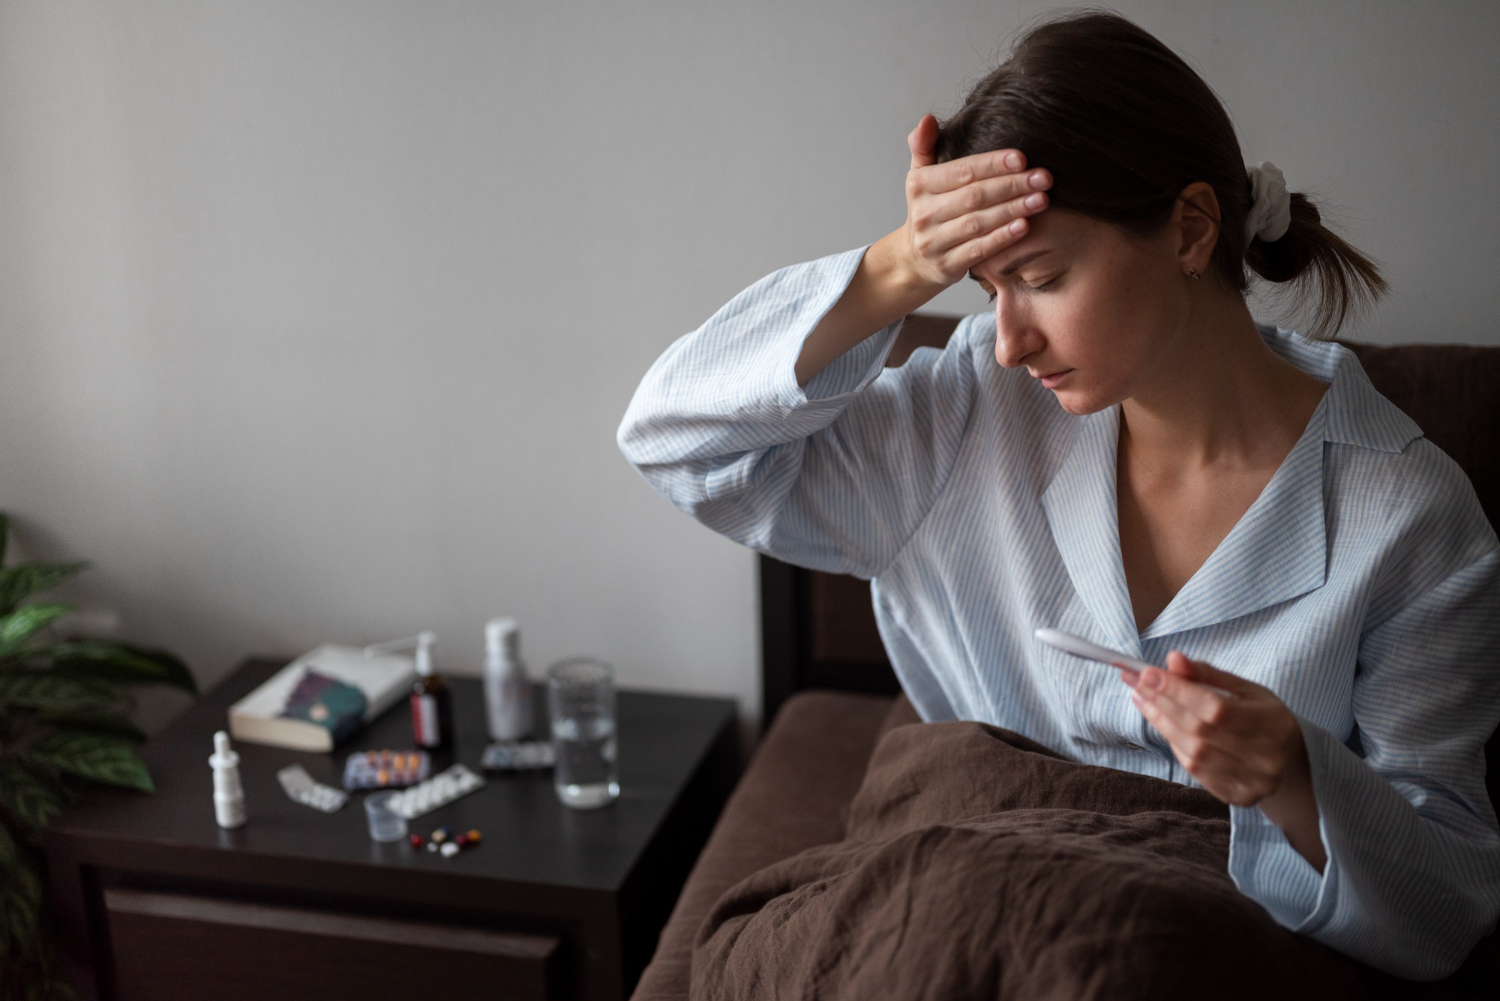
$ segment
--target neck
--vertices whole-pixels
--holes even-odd
[[[1283,360],[1264,342],[1243,300],[1205,289],[1176,337],[1169,340],[1149,379],[1122,403],[1121,446],[1137,462],[1181,469],[1225,465],[1279,464],[1301,434],[1327,385]]]

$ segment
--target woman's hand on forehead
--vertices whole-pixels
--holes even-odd
[[[938,164],[933,153],[938,134],[937,118],[925,115],[908,137],[912,163],[906,181],[908,212],[903,241],[908,269],[920,280],[946,286],[961,280],[973,265],[995,255],[1023,238],[1028,231],[1028,217],[1046,209],[1053,177],[1044,169],[1027,169],[1024,153],[1011,149],[980,153]]]
[[[844,293],[806,338],[794,368],[799,386],[804,386],[834,360],[875,332],[906,316],[967,275],[970,268],[1015,244],[1028,233],[1027,217],[1045,209],[1052,176],[1045,170],[1027,169],[1024,155],[1015,150],[990,151],[938,165],[934,152],[939,131],[936,117],[926,114],[908,138],[912,161],[906,184],[908,211],[906,222],[867,248]]]

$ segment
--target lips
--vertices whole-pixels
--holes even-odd
[[[1065,369],[1048,374],[1036,376],[1045,388],[1051,389],[1056,387],[1060,381],[1073,371],[1073,369]]]

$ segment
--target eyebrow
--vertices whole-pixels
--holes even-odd
[[[1015,259],[999,272],[1001,276],[1009,276],[1013,274],[1020,268],[1040,257],[1051,252],[1053,248],[1047,248],[1034,251]],[[976,282],[983,281],[970,270],[967,275]]]

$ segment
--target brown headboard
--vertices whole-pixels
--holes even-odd
[[[760,558],[762,642],[762,722],[766,725],[789,695],[803,688],[828,688],[895,695],[900,690],[877,631],[867,582],[855,578],[800,569],[764,556]],[[1468,475],[1493,526],[1500,523],[1500,347],[1413,344],[1387,347],[1340,341],[1355,352],[1376,388],[1416,421],[1426,436],[1454,459]],[[909,317],[886,364],[903,364],[918,346],[943,347],[960,317],[914,314]],[[1500,805],[1500,739],[1492,737],[1487,747],[1488,786],[1492,802]]]

